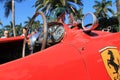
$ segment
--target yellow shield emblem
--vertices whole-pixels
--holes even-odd
[[[104,63],[106,69],[108,73],[111,78],[111,80],[120,80],[120,55],[118,49],[117,51],[117,47],[112,47],[108,46],[110,47],[106,47],[101,50],[100,51],[102,59]]]

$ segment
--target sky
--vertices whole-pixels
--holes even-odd
[[[25,23],[23,22],[28,20],[28,17],[32,17],[35,12],[35,8],[33,7],[32,7],[36,0],[26,0],[20,3],[15,2],[15,20],[16,24],[20,24],[20,23],[24,24]],[[8,18],[6,18],[4,13],[5,11],[4,7],[3,9],[4,4],[3,3],[1,4],[0,2],[0,9],[1,7],[0,12],[0,19],[3,24],[3,26],[11,23],[9,22],[12,21],[12,15],[10,14]]]
[[[35,12],[35,8],[31,6],[33,6],[33,4],[37,1],[35,0],[26,0],[20,3],[15,2],[15,24],[20,24],[21,22],[23,26],[24,24],[24,22],[28,20],[28,17],[32,17]],[[10,21],[12,21],[12,15],[10,14],[8,18],[5,17],[4,12],[5,11],[4,6],[3,8],[4,3],[0,3],[0,20],[3,24],[4,27],[5,25],[10,24]],[[88,12],[95,12],[95,11],[92,6],[94,5],[94,1],[96,0],[82,0],[83,4],[84,4],[83,9],[83,14],[87,13]],[[111,0],[113,1],[113,6],[111,8],[116,12],[115,0]],[[97,0],[100,1],[102,0]]]

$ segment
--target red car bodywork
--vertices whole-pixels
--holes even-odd
[[[120,38],[120,33],[113,33],[97,31],[93,30],[89,35],[84,32],[80,29],[71,29],[67,27],[69,26],[64,24],[66,31],[64,35],[64,37],[61,42],[55,45],[43,50],[30,55],[23,58],[21,58],[5,63],[0,65],[0,80],[111,80],[111,79],[105,67],[103,60],[101,56],[100,50],[108,46],[113,46],[117,47],[118,52],[120,49],[120,42],[119,44]],[[11,48],[13,49],[17,47],[20,47],[23,41],[23,38],[21,37],[14,37],[12,38],[4,39],[0,39],[0,45],[4,43],[5,44],[9,44],[8,46],[10,47],[13,46],[13,42],[14,43],[14,47]],[[6,46],[5,45],[3,47],[1,46],[0,48],[9,49],[10,48],[6,48]],[[7,52],[5,53],[0,53],[1,54],[7,54]]]

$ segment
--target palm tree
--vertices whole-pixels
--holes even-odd
[[[117,13],[118,18],[119,30],[120,32],[120,0],[116,0]]]
[[[4,7],[5,9],[5,15],[7,18],[12,10],[12,22],[13,26],[12,29],[13,27],[13,32],[14,36],[16,36],[15,25],[15,1],[18,2],[22,2],[24,0],[14,0],[16,1],[12,0],[8,0],[4,1],[6,0],[1,0],[1,2],[5,1]]]
[[[16,32],[15,25],[15,4],[14,0],[12,0],[12,20],[13,28],[13,32],[14,36],[16,36]]]
[[[2,25],[2,22],[0,20],[0,25]]]
[[[83,8],[81,8],[80,10],[79,8],[76,18],[78,21],[82,21],[82,19],[84,15],[82,12],[83,12]]]
[[[82,8],[80,7],[84,5],[82,4],[81,0],[56,0],[58,1],[54,0],[37,0],[35,4],[36,10],[36,11],[40,10],[43,11],[46,15],[50,15],[51,14],[56,13],[55,16],[58,12],[62,11],[66,12],[68,14],[72,13],[71,12],[75,15],[77,16],[76,12],[77,13],[78,13],[78,9]]]
[[[17,25],[15,25],[16,29],[16,35],[19,36],[22,34],[22,26],[23,28],[22,23],[21,23]]]
[[[4,28],[1,28],[0,31],[0,37],[2,37],[4,33]]]
[[[108,7],[112,6],[112,1],[110,1],[102,0],[102,2],[96,1],[95,0],[95,5],[93,7],[96,11],[96,16],[99,17],[104,17],[104,18],[108,17],[108,12],[112,13],[114,16],[114,11]]]

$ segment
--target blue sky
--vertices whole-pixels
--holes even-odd
[[[25,0],[25,1],[21,3],[17,3],[16,1],[15,7],[16,5],[15,11],[16,9],[15,17],[16,15],[15,20],[16,24],[18,24],[22,23],[24,26],[24,21],[27,21],[28,19],[28,17],[32,17],[35,11],[35,9],[36,8],[32,7],[36,0]],[[92,6],[94,5],[94,1],[96,0],[82,0],[82,1],[84,5],[83,9],[83,13],[91,12],[95,12],[95,11]],[[8,18],[5,17],[4,12],[3,3],[0,3],[0,9],[1,7],[0,12],[0,20],[2,21],[3,25],[3,26],[9,24],[10,24],[10,22],[12,18],[11,13]],[[112,10],[113,9],[116,13],[115,1],[116,0],[112,0],[113,2]],[[102,0],[97,0],[100,1]]]

